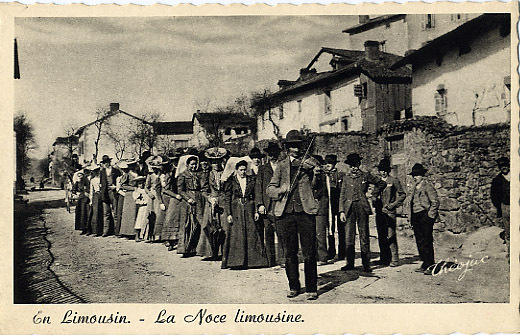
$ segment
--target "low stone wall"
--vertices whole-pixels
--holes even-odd
[[[410,120],[395,121],[377,134],[355,133],[317,133],[312,153],[323,155],[335,153],[342,162],[350,152],[358,152],[363,158],[363,168],[372,171],[382,157],[390,157],[392,153],[388,147],[387,138],[397,135],[403,135],[404,162],[402,162],[402,171],[410,171],[414,163],[422,163],[428,170],[427,176],[433,183],[440,197],[440,216],[436,228],[440,230],[447,230],[458,233],[474,230],[481,226],[500,224],[496,218],[496,211],[490,200],[490,188],[492,180],[499,172],[496,166],[496,159],[503,156],[510,157],[510,124],[500,124],[475,127],[453,127],[436,118],[422,118]],[[401,173],[401,182],[405,185],[412,186],[412,178]]]

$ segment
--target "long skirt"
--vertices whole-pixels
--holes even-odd
[[[193,206],[184,201],[182,201],[180,205],[180,215],[178,239],[179,240],[177,249],[177,253],[182,254],[188,255],[192,255],[196,253],[196,248],[200,237],[201,229],[200,231],[199,215],[197,214],[198,206]]]
[[[132,192],[128,191],[124,196],[122,217],[121,218],[121,225],[119,233],[123,236],[134,236],[135,232],[134,228],[137,214],[137,210],[135,202],[132,195]]]
[[[224,210],[224,206],[225,198],[223,194],[217,198],[217,204],[212,212],[210,201],[206,202],[202,220],[201,225],[201,235],[200,240],[197,246],[197,255],[204,257],[214,257],[218,255],[218,251],[221,247],[220,245],[216,246],[211,244],[209,239],[213,238],[207,234],[208,229],[206,229],[208,225],[212,220],[216,220],[221,227],[222,227],[224,221],[226,220],[227,216]]]
[[[232,201],[233,222],[230,228],[229,247],[229,251],[227,259],[227,266],[231,268],[235,267],[242,268],[267,267],[268,261],[264,245],[263,236],[263,227],[259,227],[254,220],[254,203],[251,199],[244,204],[240,203],[240,198]]]
[[[89,207],[89,198],[84,197],[77,200],[75,210],[75,230],[84,230],[88,229]]]
[[[102,204],[99,193],[95,192],[92,198],[92,203],[90,211],[90,233],[97,235],[103,235],[103,209]]]
[[[153,234],[154,234],[154,240],[159,241],[163,240],[162,236],[162,232],[165,218],[166,214],[166,210],[162,210],[160,207],[161,202],[154,198],[153,203],[153,210],[155,214],[155,222]],[[169,204],[169,201],[170,197],[166,195],[163,195],[163,201],[165,205],[166,209]]]
[[[117,205],[115,211],[116,209],[116,214],[114,226],[114,234],[117,236],[121,236],[120,232],[124,202],[124,197],[126,197],[122,195],[117,193],[116,195]]]
[[[179,231],[181,201],[175,198],[170,198],[166,213],[162,230],[161,234],[162,240],[173,240],[177,239],[177,235]]]

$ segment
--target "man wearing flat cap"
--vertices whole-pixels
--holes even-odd
[[[255,203],[257,211],[264,226],[266,252],[270,268],[276,264],[276,256],[274,236],[275,229],[279,240],[278,247],[278,255],[284,258],[283,245],[281,242],[281,236],[278,227],[275,223],[275,217],[273,211],[272,201],[267,192],[267,188],[276,169],[278,164],[278,159],[280,156],[281,149],[276,142],[270,141],[267,147],[263,150],[267,155],[268,159],[265,163],[259,166],[256,178],[255,193]]]
[[[504,238],[508,251],[507,255],[509,258],[510,238],[510,160],[506,157],[502,157],[496,160],[500,173],[492,180],[491,191],[491,200],[497,211],[497,218],[501,218],[504,226]]]
[[[382,180],[386,182],[386,187],[375,200],[374,204],[376,215],[376,223],[380,253],[380,258],[378,263],[381,265],[389,265],[394,267],[399,265],[398,247],[397,243],[396,226],[396,209],[402,205],[406,197],[406,194],[399,180],[390,175],[391,169],[391,164],[389,159],[385,158],[379,162],[378,169]]]
[[[113,212],[114,213],[117,207],[115,192],[116,192],[116,181],[120,174],[118,169],[114,169],[111,165],[111,158],[107,155],[103,155],[101,162],[100,179],[100,198],[103,208],[103,237],[107,237],[113,228],[114,218]]]
[[[371,272],[370,261],[370,248],[368,218],[372,211],[366,195],[370,183],[374,186],[372,193],[372,197],[377,197],[386,186],[386,183],[378,177],[371,174],[360,169],[361,162],[362,158],[356,153],[350,153],[345,161],[350,170],[344,176],[340,194],[339,207],[340,217],[341,221],[346,223],[345,229],[346,233],[346,265],[340,269],[345,270],[354,270],[356,225],[358,226],[362,264],[365,272]]]
[[[301,286],[299,278],[298,247],[298,238],[299,238],[304,261],[305,284],[308,300],[317,300],[317,268],[316,245],[316,233],[315,216],[318,210],[318,203],[314,197],[311,182],[313,178],[313,170],[316,165],[316,159],[303,157],[306,151],[304,138],[298,130],[292,130],[287,133],[284,143],[288,153],[288,157],[280,161],[267,188],[267,194],[273,199],[274,213],[282,235],[282,240],[285,250],[285,268],[290,290],[286,297],[293,298],[300,294]]]

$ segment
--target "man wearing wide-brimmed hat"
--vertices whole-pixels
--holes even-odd
[[[419,254],[422,264],[416,271],[428,275],[432,275],[432,267],[435,263],[434,258],[433,231],[433,226],[438,214],[439,205],[440,205],[437,193],[434,187],[425,177],[427,170],[422,164],[416,163],[412,168],[410,175],[414,178],[414,184],[410,196],[409,217],[414,233]]]
[[[316,245],[316,233],[315,216],[318,210],[318,202],[314,199],[311,182],[313,175],[313,170],[317,163],[313,157],[303,157],[306,150],[304,146],[305,140],[298,130],[292,130],[287,133],[284,145],[288,153],[288,157],[280,161],[267,188],[267,193],[273,200],[274,212],[282,234],[282,239],[285,250],[285,267],[290,289],[287,296],[292,299],[300,294],[301,286],[299,278],[298,249],[298,237],[300,241],[304,260],[305,285],[309,300],[317,300],[317,268]]]
[[[255,201],[256,209],[260,217],[259,222],[263,223],[265,236],[265,244],[269,267],[276,265],[276,256],[274,234],[275,230],[278,237],[278,255],[282,260],[285,256],[284,255],[283,243],[281,243],[281,234],[275,222],[275,216],[273,212],[272,200],[267,193],[267,188],[270,182],[274,172],[277,167],[281,149],[277,143],[271,140],[263,151],[268,155],[268,160],[263,164],[259,166],[256,178],[255,191]]]
[[[504,238],[507,248],[507,257],[509,257],[510,243],[510,160],[506,157],[500,157],[496,162],[500,172],[492,181],[491,190],[491,200],[497,211],[497,218],[501,219],[502,223],[504,226]]]
[[[360,168],[362,158],[356,153],[350,153],[345,161],[350,170],[344,176],[340,194],[339,207],[340,217],[341,221],[346,223],[345,229],[346,235],[346,265],[340,269],[345,270],[353,270],[355,258],[355,246],[356,226],[358,227],[362,262],[364,272],[371,272],[370,261],[370,245],[368,219],[372,211],[366,195],[370,183],[374,186],[373,192],[373,196],[377,196],[385,187],[386,183],[379,178],[368,172],[362,171]]]
[[[253,173],[256,175],[258,172],[258,168],[262,163],[262,158],[266,157],[265,156],[265,154],[260,151],[261,150],[256,147],[253,147],[250,151],[249,155],[248,155],[251,159],[253,163],[252,168]]]
[[[107,155],[103,155],[101,163],[100,178],[100,183],[101,187],[100,194],[100,198],[103,208],[103,238],[109,235],[113,229],[113,225],[115,217],[114,214],[117,205],[115,193],[116,185],[116,178],[120,175],[119,171],[111,167],[111,158]]]
[[[390,175],[391,169],[391,163],[389,159],[385,158],[379,162],[378,169],[382,179],[387,184],[385,188],[376,199],[374,204],[376,215],[376,224],[378,235],[378,241],[380,252],[380,258],[378,262],[381,265],[389,265],[394,267],[399,265],[398,247],[397,243],[396,226],[396,209],[402,205],[406,197],[406,194],[398,179]]]

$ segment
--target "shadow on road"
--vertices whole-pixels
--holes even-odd
[[[360,273],[357,271],[351,271],[333,270],[333,271],[322,273],[318,279],[318,294],[320,295],[327,292],[348,282],[356,280],[360,277]]]

